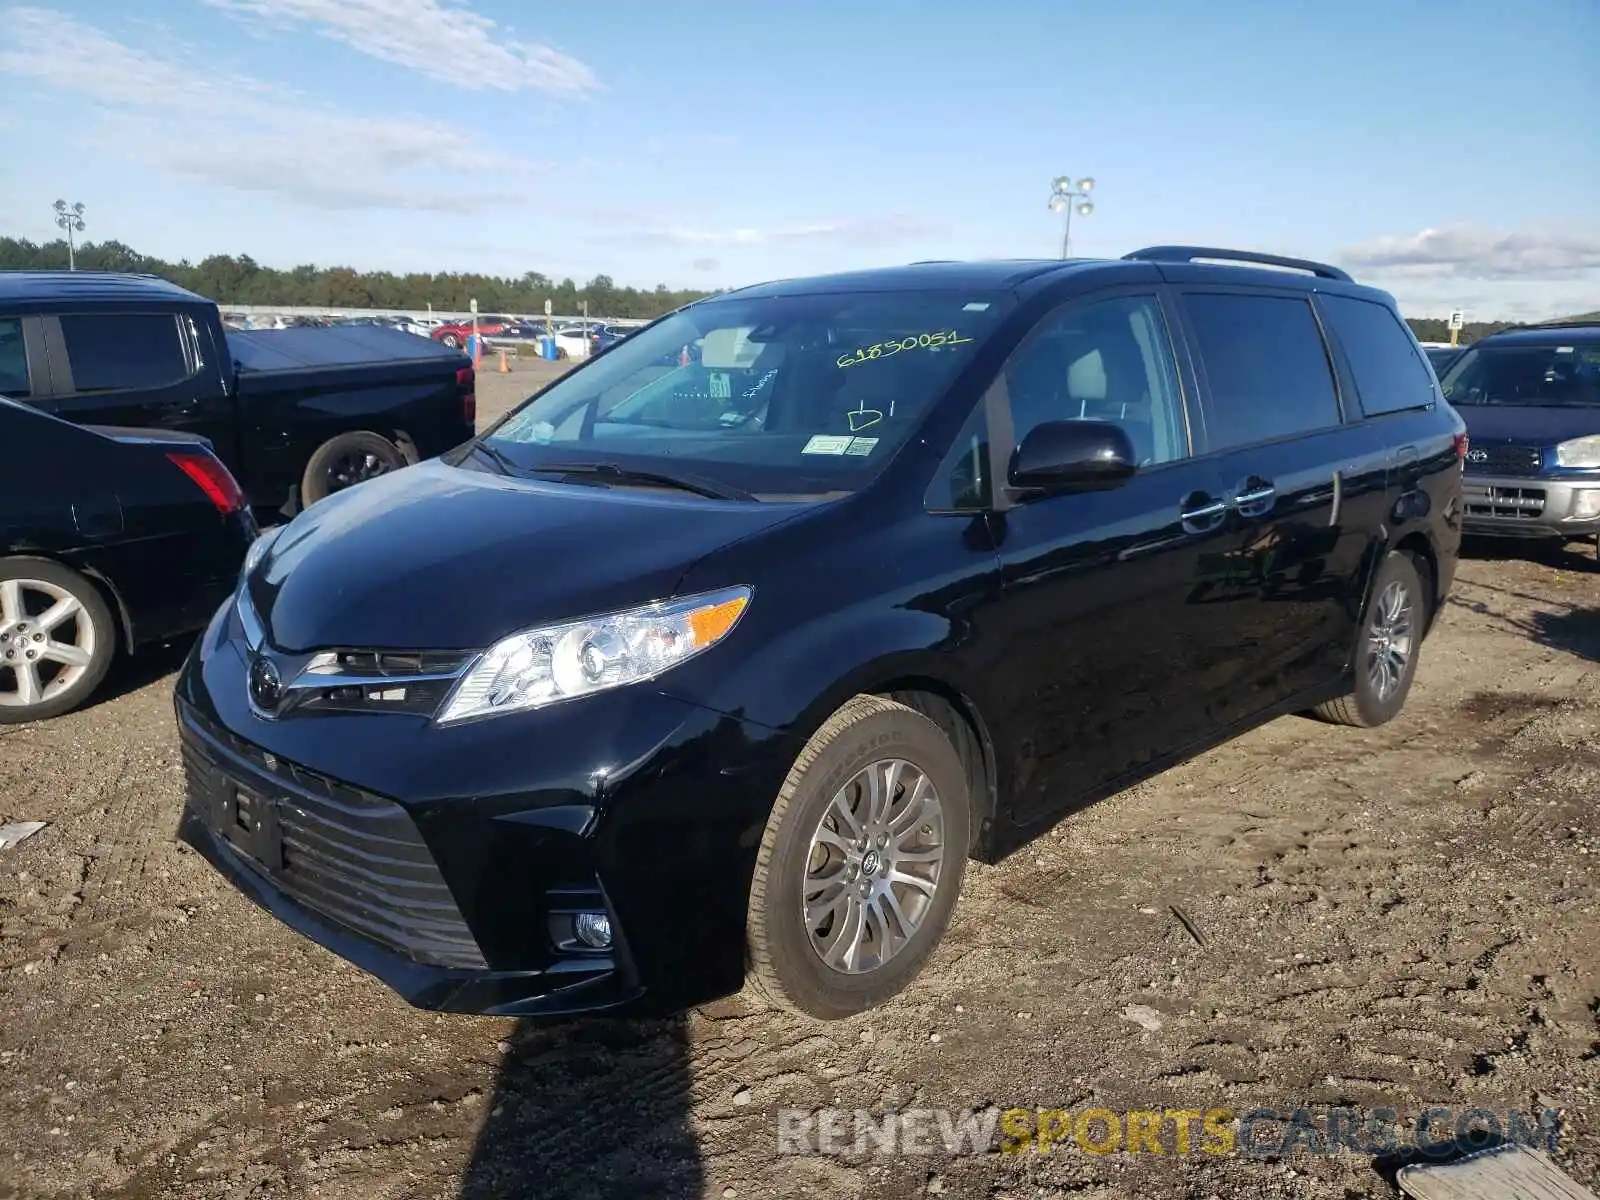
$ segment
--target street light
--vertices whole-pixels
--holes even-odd
[[[1064,175],[1053,179],[1049,207],[1052,211],[1065,213],[1065,226],[1062,249],[1062,259],[1068,258],[1070,243],[1070,227],[1074,206],[1080,215],[1089,216],[1094,210],[1094,205],[1088,198],[1095,185],[1094,178],[1088,177],[1080,178],[1075,188],[1071,178]]]
[[[69,207],[65,200],[59,198],[53,205],[56,214],[55,223],[66,232],[69,249],[69,270],[75,270],[75,250],[74,233],[81,232],[86,228],[83,216],[86,207],[81,202],[75,203]]]

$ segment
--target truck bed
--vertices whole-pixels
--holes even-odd
[[[414,363],[431,360],[442,365],[452,362],[458,367],[466,364],[465,355],[426,338],[382,326],[343,326],[244,331],[229,330],[226,334],[229,351],[242,372],[249,373],[372,365],[383,363]]]

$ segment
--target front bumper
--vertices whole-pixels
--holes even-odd
[[[1463,480],[1464,527],[1467,533],[1543,538],[1592,536],[1600,532],[1600,511],[1586,512],[1585,503],[1600,504],[1600,477],[1592,480],[1573,480],[1532,477],[1468,475]]]
[[[589,1012],[665,1013],[731,993],[743,983],[745,903],[761,831],[791,756],[783,735],[653,691],[623,688],[545,710],[439,729],[418,716],[357,713],[260,718],[247,704],[245,658],[230,604],[220,611],[179,675],[176,705],[189,791],[179,833],[245,894],[287,924],[387,983],[412,1005],[437,1010],[539,1017]],[[606,911],[614,940],[605,952],[583,948],[557,936],[565,912]]]

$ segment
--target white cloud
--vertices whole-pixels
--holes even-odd
[[[331,113],[291,89],[243,75],[158,58],[59,12],[27,7],[0,11],[7,38],[0,50],[0,74],[89,102],[95,119],[82,136],[93,146],[178,175],[218,185],[273,195],[321,209],[381,208],[462,213],[526,199],[526,192],[509,187],[539,169],[537,164],[498,155],[440,122],[421,118],[356,116]]]
[[[600,88],[599,80],[586,64],[548,45],[520,40],[493,21],[449,0],[203,0],[205,4],[242,19],[257,29],[308,27],[365,55],[414,70],[430,78],[467,89],[515,92],[530,89],[571,96],[584,96]]]
[[[1523,231],[1504,233],[1467,226],[1424,230],[1412,235],[1380,237],[1343,251],[1343,261],[1399,279],[1453,278],[1503,281],[1520,280],[1574,281],[1600,269],[1600,233]]]
[[[742,228],[711,230],[677,227],[641,231],[633,235],[636,240],[659,245],[748,247],[785,243],[811,242],[858,246],[886,245],[945,233],[943,227],[911,214],[898,213],[879,217],[850,218],[768,229]]]
[[[691,265],[696,272],[712,272],[720,269],[721,264],[718,259],[711,257],[699,257],[694,259]]]

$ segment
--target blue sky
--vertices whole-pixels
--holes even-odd
[[[1061,219],[1045,207],[1053,175],[1094,176],[1096,212],[1073,221],[1074,254],[1114,256],[1144,244],[1181,241],[1328,258],[1393,291],[1414,316],[1464,307],[1471,317],[1537,317],[1600,307],[1600,5],[1594,0],[1520,0],[1512,22],[1504,3],[1262,0],[956,3],[951,0],[566,4],[444,0],[40,0],[18,7],[0,6],[0,232],[41,239],[54,235],[49,206],[59,196],[86,203],[89,233],[170,258],[246,252],[267,263],[594,276],[636,285],[725,286],[785,275],[928,258],[1052,256],[1060,252]]]

